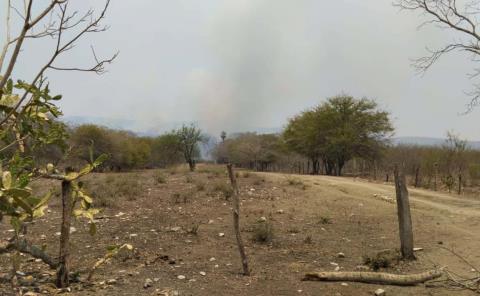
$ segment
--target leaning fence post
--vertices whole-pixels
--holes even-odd
[[[67,180],[62,180],[62,219],[60,241],[60,245],[57,274],[56,283],[57,288],[64,288],[69,286],[69,246],[70,230],[71,222],[72,200],[72,186],[71,181]],[[73,170],[67,169],[67,174]]]
[[[239,191],[234,172],[232,164],[228,164],[227,167],[229,176],[233,190],[233,219],[234,229],[236,237],[238,247],[241,258],[243,270],[243,274],[247,276],[250,275],[249,267],[248,266],[248,261],[245,252],[243,242],[241,237],[240,228],[239,218],[240,210],[239,195]]]
[[[401,244],[401,253],[403,259],[411,260],[415,259],[413,248],[413,234],[411,217],[409,199],[409,195],[406,184],[406,179],[404,173],[399,171],[397,164],[394,170],[395,182],[396,194],[397,208],[399,227],[400,240]]]

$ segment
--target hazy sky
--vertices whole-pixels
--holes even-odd
[[[61,65],[86,65],[90,60],[90,44],[94,44],[98,54],[107,55],[119,50],[121,54],[105,75],[61,73],[48,73],[53,89],[65,96],[61,104],[66,116],[88,116],[129,119],[139,122],[134,128],[160,130],[179,122],[196,122],[210,133],[241,131],[254,129],[283,127],[289,117],[330,97],[343,92],[359,97],[364,96],[378,100],[380,106],[391,112],[399,136],[444,136],[447,130],[452,129],[470,139],[480,139],[478,127],[480,108],[467,115],[460,115],[469,99],[464,93],[472,88],[467,74],[475,67],[466,55],[454,54],[445,57],[424,76],[417,75],[411,65],[410,59],[424,55],[426,46],[434,47],[455,39],[455,35],[433,28],[416,29],[423,19],[421,15],[408,12],[400,12],[387,0],[343,0],[329,1],[307,0],[143,0],[129,1],[113,0],[106,21],[111,27],[109,31],[82,41],[69,56],[61,60]],[[40,57],[45,58],[51,44],[34,42],[21,54],[16,75],[26,78]],[[90,0],[78,5],[97,6],[101,0]]]

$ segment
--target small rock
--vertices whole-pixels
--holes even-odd
[[[199,274],[203,276],[206,276],[206,272],[202,271],[200,271]]]
[[[415,248],[413,248],[414,253],[415,252],[419,251],[423,251],[423,248],[419,247]]]
[[[75,227],[74,227],[70,227],[70,234],[72,234],[78,231],[77,230]]]
[[[210,220],[209,219],[208,224],[213,224],[214,222],[214,220]]]
[[[177,227],[179,226],[175,227],[171,227],[170,230],[170,231],[175,232],[177,232],[181,230],[181,227]]]
[[[333,266],[338,266],[338,263],[332,262],[329,263]]]
[[[334,269],[334,271],[339,271],[340,269],[339,265],[338,267],[337,265]]]
[[[42,234],[40,237],[41,240],[46,240],[47,236],[46,238],[46,235]]]
[[[337,255],[338,258],[345,258],[345,254],[343,252],[339,252]]]
[[[214,257],[212,257],[208,260],[211,262],[215,261],[217,259]]]
[[[280,209],[281,210],[277,210],[277,214],[283,214],[284,212],[284,210]]]
[[[146,289],[152,286],[153,281],[151,279],[147,278],[144,283],[143,287],[145,288],[143,289]]]
[[[262,222],[266,222],[267,220],[267,218],[262,216],[263,217],[260,217],[259,221]]]
[[[114,285],[118,282],[117,281],[116,279],[110,279],[106,281],[106,284],[109,285]]]
[[[386,291],[383,289],[377,289],[374,293],[375,296],[384,296],[386,295]]]
[[[225,235],[225,233],[219,233],[218,236],[220,237],[224,237]]]
[[[130,238],[135,237],[139,236],[137,235],[139,234],[133,233],[129,235]]]
[[[183,275],[179,275],[176,277],[180,280],[184,280],[187,278]]]
[[[341,282],[341,286],[348,286],[348,283],[343,282],[342,284]]]

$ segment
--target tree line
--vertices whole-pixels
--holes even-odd
[[[56,133],[62,134],[66,140],[55,142],[40,146],[34,145],[33,141],[25,141],[25,155],[34,162],[42,165],[53,164],[60,167],[80,167],[105,154],[108,158],[99,169],[110,171],[122,171],[151,168],[162,168],[185,162],[193,169],[200,158],[200,152],[199,145],[206,137],[202,134],[200,129],[193,125],[186,125],[158,136],[139,136],[132,132],[123,130],[117,130],[93,124],[86,124],[74,127],[69,127],[57,121],[54,126]],[[12,157],[16,152],[16,147],[0,152],[0,157],[5,158]]]
[[[416,187],[462,193],[465,188],[477,186],[480,182],[480,151],[468,147],[467,141],[450,131],[443,146],[392,145],[391,140],[394,131],[388,112],[379,109],[375,101],[366,99],[356,99],[347,95],[341,95],[326,100],[325,102],[300,113],[289,120],[283,132],[276,134],[241,133],[229,135],[222,131],[221,138],[213,153],[215,160],[220,163],[231,162],[238,166],[259,171],[268,171],[307,174],[343,175],[356,176],[387,182],[393,182],[393,169],[395,165],[401,166],[405,172],[409,184]]]

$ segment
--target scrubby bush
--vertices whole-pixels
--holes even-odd
[[[272,241],[274,237],[274,232],[273,227],[271,223],[267,221],[262,221],[264,222],[259,222],[254,225],[253,230],[253,235],[252,239],[256,242],[261,243],[268,243]]]
[[[232,187],[224,182],[217,182],[213,185],[212,190],[214,192],[221,192],[227,200],[233,195],[233,191]]]

